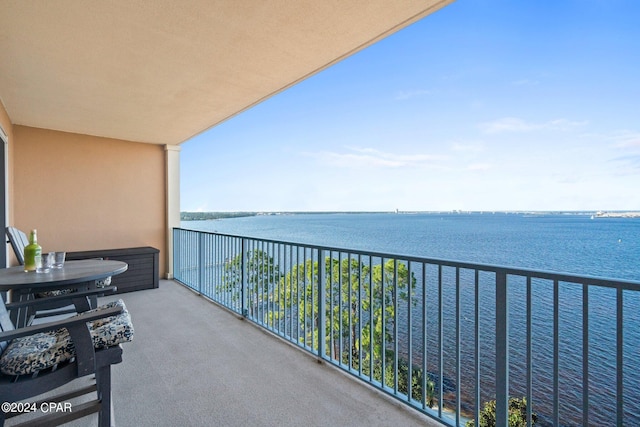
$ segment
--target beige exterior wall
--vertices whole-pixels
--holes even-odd
[[[3,103],[0,101],[0,125],[5,134],[7,135],[9,143],[7,146],[7,190],[7,221],[10,221],[13,214],[13,207],[10,196],[12,192],[12,180],[10,179],[12,172],[12,156],[11,143],[13,140],[13,126],[5,108]],[[7,254],[10,254],[8,261],[9,263],[15,263],[15,257],[14,257],[9,244],[7,244]],[[11,265],[13,264],[6,264]]]
[[[11,143],[13,140],[13,126],[3,104],[0,101],[0,125],[5,133],[8,137],[9,143],[7,147],[7,155],[8,171],[7,173],[10,178],[12,172],[12,147]],[[13,211],[13,207],[9,200],[8,215],[10,219]],[[9,178],[8,183],[8,190],[11,194],[12,186],[12,182]]]
[[[40,244],[45,251],[57,250],[77,251],[144,246],[151,246],[160,249],[160,276],[166,276],[165,263],[167,243],[165,153],[164,146],[75,134],[15,125],[10,143],[12,149],[10,177],[10,204],[13,208],[8,223],[26,231],[36,227]]]

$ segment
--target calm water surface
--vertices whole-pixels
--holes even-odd
[[[592,276],[640,281],[640,218],[601,218],[591,219],[590,215],[568,214],[320,214],[274,215],[207,221],[190,221],[182,223],[183,228],[291,242],[379,252],[561,272]],[[590,296],[590,393],[592,404],[590,419],[598,425],[613,425],[610,417],[615,406],[615,301],[615,292],[596,288]],[[560,390],[570,390],[581,384],[581,317],[582,309],[581,290],[574,287],[561,287],[562,305],[560,309],[561,334],[560,351]],[[625,420],[632,425],[640,425],[640,304],[640,292],[625,293],[624,365],[625,373]],[[552,325],[548,319],[552,318],[552,287],[543,285],[535,289],[533,318],[536,347],[534,355],[534,403],[536,395],[549,395],[552,391]],[[523,316],[524,308],[516,299],[510,311],[512,322],[510,338],[512,360],[523,360],[525,354],[523,328],[526,320]],[[562,425],[578,425],[579,421],[567,414],[580,414],[581,394],[563,396]],[[473,341],[472,324],[466,329],[463,321],[462,358],[473,365],[473,347],[466,344]],[[513,364],[511,394],[524,394],[522,365]],[[473,389],[473,372],[464,371],[461,380],[461,389]],[[538,425],[549,425],[549,408],[534,408],[542,416]],[[446,336],[442,346],[446,355],[456,347],[451,338]],[[492,353],[492,337],[486,337],[481,352],[486,355]],[[447,375],[455,375],[455,365],[444,366]],[[465,310],[472,308],[468,305],[461,310],[465,319],[474,317],[471,311],[465,315]],[[492,362],[489,357],[486,371],[490,371]],[[462,300],[473,298],[471,293]],[[436,341],[429,346],[437,347]]]
[[[592,218],[588,215],[465,214],[431,214],[320,214],[260,216],[209,221],[190,221],[181,223],[184,228],[309,244],[313,244],[427,257],[565,272],[640,281],[640,218]]]

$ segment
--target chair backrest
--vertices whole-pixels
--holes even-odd
[[[0,331],[4,332],[14,330],[14,326],[6,309],[4,302],[2,298],[0,298]],[[2,354],[8,345],[9,342],[5,341],[0,341],[0,354]]]
[[[14,227],[10,226],[6,228],[6,234],[12,247],[16,257],[20,265],[24,265],[24,249],[29,243],[28,239],[25,233]]]

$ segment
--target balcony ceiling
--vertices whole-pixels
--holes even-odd
[[[448,4],[454,0],[193,0],[188,2],[165,0],[143,1],[120,0],[92,2],[81,0],[2,0],[0,11],[0,98],[14,124],[158,144],[178,144],[220,123]]]

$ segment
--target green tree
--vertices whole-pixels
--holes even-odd
[[[508,404],[508,423],[509,427],[527,427],[527,402],[525,397],[520,399],[516,398],[510,398]],[[496,400],[491,400],[493,401],[486,402],[479,416],[479,427],[496,427]],[[537,421],[537,414],[531,413],[532,425]],[[466,423],[466,427],[474,427],[476,421],[472,420]]]
[[[247,288],[247,305],[251,316],[258,315],[258,309],[262,304],[272,302],[274,287],[280,280],[282,274],[273,257],[263,250],[254,250],[247,253],[246,261],[247,265],[245,272],[247,276],[246,278]],[[222,289],[232,293],[233,300],[239,300],[242,295],[242,267],[243,259],[242,255],[238,255],[225,264],[222,285]]]
[[[385,344],[392,344],[395,325],[395,312],[396,302],[405,301],[409,298],[409,289],[414,290],[416,281],[414,276],[409,277],[409,271],[404,263],[398,263],[394,260],[389,260],[383,265],[376,265],[373,269],[372,292],[369,291],[369,287],[365,286],[366,297],[363,301],[363,313],[373,312],[373,323],[369,321],[365,324],[361,341],[363,349],[373,348],[374,361],[382,362],[383,352],[389,352],[388,348],[383,348],[383,337]],[[371,346],[371,330],[373,326],[373,346]],[[396,281],[399,295],[396,295]]]
[[[382,377],[382,359],[386,356],[385,363],[394,356],[392,350],[396,320],[395,306],[401,301],[408,301],[410,291],[415,288],[416,278],[409,274],[406,264],[391,259],[372,267],[351,257],[340,260],[327,256],[324,261],[325,287],[325,344],[332,357],[345,362],[351,360],[351,367],[357,370],[361,348],[363,355],[363,373],[370,374],[370,365],[374,365],[374,375]],[[296,311],[300,326],[299,341],[318,350],[318,263],[308,259],[305,263],[296,265],[282,277],[276,299],[279,305]],[[394,377],[385,373],[386,381],[393,385]],[[279,312],[272,314],[277,317],[283,314]],[[358,334],[362,324],[362,337]]]
[[[362,372],[392,388],[397,381],[399,392],[409,394],[409,366],[406,360],[397,360],[397,379],[393,352],[396,322],[396,306],[409,300],[417,282],[405,263],[390,259],[372,266],[353,257],[340,258],[324,257],[325,347],[327,355],[348,365],[353,369],[358,369],[362,353]],[[257,250],[247,253],[245,270],[250,314],[255,316],[264,315],[263,320],[282,332],[288,327],[286,320],[294,316],[293,329],[286,332],[305,346],[317,351],[319,347],[319,263],[311,259],[292,266],[288,272],[282,273],[272,257],[263,251]],[[242,256],[237,256],[227,263],[224,274],[223,287],[234,294],[234,298],[240,298],[242,286]],[[421,401],[424,397],[428,406],[433,407],[435,403],[435,383],[428,378],[426,382],[426,397],[422,389],[423,369],[412,367],[411,372],[411,398]]]
[[[286,318],[287,310],[290,316],[294,316],[297,312],[298,322],[297,331],[290,331],[291,336],[295,336],[301,344],[311,346],[315,342],[313,347],[317,349],[317,331],[318,313],[318,264],[310,259],[303,263],[294,265],[288,273],[281,278],[277,293],[274,298],[278,307],[283,307],[284,311],[271,312],[270,316],[276,321]]]

